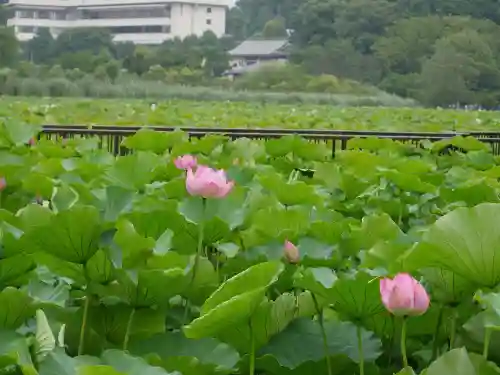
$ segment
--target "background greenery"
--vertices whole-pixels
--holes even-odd
[[[111,35],[105,30],[76,30],[64,33],[55,41],[46,29],[41,29],[36,38],[20,47],[11,29],[0,27],[0,67],[16,68],[2,73],[4,94],[25,95],[70,95],[113,96],[107,86],[121,81],[157,81],[165,85],[220,86],[224,89],[251,90],[328,93],[375,96],[383,94],[374,87],[405,97],[414,98],[427,105],[478,104],[488,107],[496,107],[500,93],[500,12],[496,0],[461,1],[457,0],[241,0],[229,11],[227,21],[227,36],[219,39],[213,34],[168,41],[157,47],[135,46],[131,43],[113,45]],[[228,66],[228,51],[246,38],[282,38],[291,33],[291,61],[296,65],[282,68],[274,67],[233,83],[217,78]],[[114,91],[132,96],[154,96],[147,83],[141,83],[130,94],[120,86]],[[95,87],[95,79],[105,83],[105,88],[99,86],[96,92],[88,92],[87,87]],[[5,8],[0,13],[0,23],[5,24],[9,12]]]
[[[228,36],[220,39],[209,33],[202,36],[169,41],[156,48],[123,44],[113,45],[109,32],[83,30],[66,32],[55,41],[47,30],[41,29],[37,37],[22,47],[23,55],[18,54],[19,47],[10,28],[0,28],[0,66],[16,67],[15,71],[3,72],[9,79],[3,90],[6,94],[57,95],[61,88],[65,95],[85,91],[85,84],[78,85],[79,89],[64,87],[82,78],[105,80],[112,82],[119,80],[122,70],[144,80],[162,81],[166,84],[225,86],[230,85],[226,80],[216,79],[228,66],[227,51],[246,38],[275,38],[287,35],[286,28],[293,29],[291,40],[291,55],[296,67],[278,68],[234,83],[235,89],[253,89],[279,91],[305,91],[360,95],[373,94],[373,85],[398,95],[415,98],[428,105],[448,105],[456,103],[474,103],[494,107],[498,102],[500,82],[500,42],[499,11],[493,0],[482,0],[474,3],[455,0],[352,0],[348,1],[336,0],[241,0],[229,11],[227,23]],[[8,12],[4,9],[0,18],[0,22],[5,21]],[[47,76],[57,82],[47,82]],[[368,87],[352,81],[364,82]]]
[[[463,111],[442,109],[406,108],[356,107],[335,106],[301,103],[300,105],[259,102],[182,100],[176,99],[158,101],[152,100],[81,99],[75,98],[26,98],[4,97],[0,103],[0,119],[7,119],[14,124],[26,123],[31,124],[84,124],[89,126],[93,124],[114,125],[159,125],[193,127],[266,128],[340,129],[392,131],[465,131],[498,130],[500,120],[494,111]]]

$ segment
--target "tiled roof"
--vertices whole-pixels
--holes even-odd
[[[232,56],[261,56],[277,54],[283,54],[282,48],[288,44],[288,40],[246,40],[228,53]]]

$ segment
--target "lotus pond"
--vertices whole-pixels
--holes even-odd
[[[435,109],[411,108],[355,107],[340,107],[325,105],[290,105],[267,103],[174,100],[168,101],[128,100],[31,98],[22,99],[4,97],[0,102],[0,116],[18,122],[33,124],[60,124],[144,125],[157,125],[191,127],[270,128],[334,129],[343,130],[412,131],[448,132],[453,131],[474,131],[485,130],[496,131],[500,129],[500,118],[497,112],[460,111]]]
[[[0,374],[56,375],[231,375],[394,375],[491,375],[500,373],[500,293],[500,230],[500,159],[475,139],[455,139],[465,152],[439,152],[444,143],[420,147],[383,140],[354,140],[332,160],[329,148],[293,136],[266,142],[211,136],[189,142],[183,133],[156,133],[145,129],[123,142],[133,153],[118,158],[97,147],[98,139],[43,140],[29,143],[38,130],[35,126],[3,125],[0,130],[0,174],[3,178],[0,205]],[[419,314],[391,314],[381,301],[380,280],[401,273],[411,274],[430,296],[430,307],[423,306]],[[177,168],[173,160],[187,153],[196,156],[198,163],[225,170],[234,186],[216,199],[204,199],[186,192],[186,171]]]

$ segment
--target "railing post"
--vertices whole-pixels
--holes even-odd
[[[496,155],[500,154],[500,132],[453,132],[441,133],[419,132],[389,132],[338,130],[320,129],[272,129],[226,128],[192,128],[164,127],[158,126],[153,129],[160,132],[170,132],[177,129],[187,132],[189,139],[197,139],[210,134],[224,135],[230,139],[244,138],[255,139],[274,139],[289,135],[297,135],[315,142],[322,140],[326,142],[332,140],[332,158],[336,157],[337,141],[342,150],[347,149],[349,139],[360,137],[363,138],[371,136],[414,144],[418,146],[421,141],[428,140],[433,142],[437,140],[448,139],[454,136],[471,136],[490,145],[492,152]],[[84,137],[95,136],[99,137],[99,147],[104,148],[104,142],[109,152],[117,156],[131,152],[120,145],[123,138],[136,133],[142,127],[104,126],[97,125],[90,128],[82,125],[45,125],[42,131],[37,135],[38,139],[42,138],[59,140],[61,139],[74,138],[75,135]]]

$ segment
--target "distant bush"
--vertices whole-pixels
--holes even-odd
[[[346,79],[341,79],[332,75],[326,74],[315,76],[307,74],[302,66],[285,63],[276,62],[264,64],[257,70],[249,72],[242,76],[234,79],[234,87],[237,89],[250,90],[264,90],[290,92],[288,91],[319,93],[341,94],[364,95],[377,95],[382,92],[377,88],[354,81]]]
[[[86,74],[78,69],[64,70],[59,65],[47,69],[42,66],[34,76],[22,77],[14,70],[8,69],[0,70],[0,94],[15,96],[91,97],[100,98],[121,98],[176,99],[238,101],[254,101],[266,103],[305,103],[338,105],[347,106],[351,105],[392,106],[415,106],[415,101],[405,99],[353,82],[326,75],[310,78],[305,83],[297,78],[302,79],[306,76],[300,76],[300,71],[293,68],[278,71],[277,77],[272,75],[272,70],[260,73],[260,77],[269,77],[267,86],[261,82],[251,83],[251,89],[243,89],[244,85],[240,83],[235,84],[226,79],[213,80],[211,87],[202,87],[193,85],[199,79],[198,72],[186,68],[176,71],[167,71],[158,66],[153,67],[142,77],[132,74],[120,72],[114,82],[106,75],[105,66],[101,66],[92,74]],[[31,67],[25,66],[25,72],[35,72]],[[298,92],[299,88],[310,92]],[[177,84],[179,80],[188,84]],[[287,78],[293,82],[287,84]]]
[[[19,95],[26,96],[39,96],[41,97],[49,95],[49,91],[47,89],[47,85],[43,82],[38,79],[34,78],[27,78],[19,81]]]

